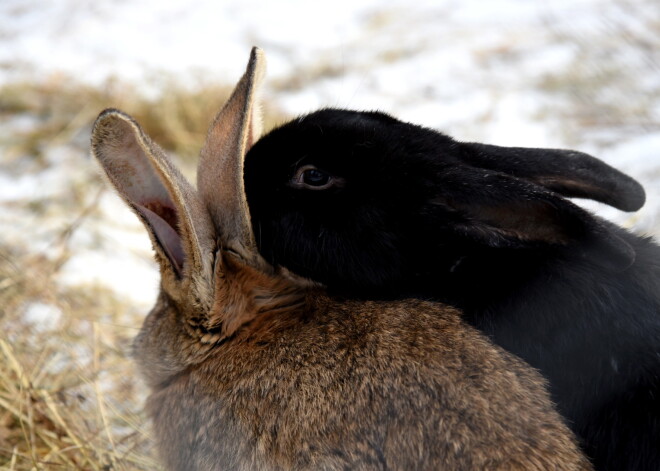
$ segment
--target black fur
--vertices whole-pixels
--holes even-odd
[[[326,109],[306,116],[276,129],[256,143],[246,158],[246,190],[260,252],[272,263],[321,282],[338,294],[356,297],[398,298],[410,295],[449,302],[463,309],[467,320],[491,336],[493,340],[541,370],[549,380],[553,397],[599,470],[660,470],[660,248],[648,238],[638,237],[596,217],[567,200],[564,196],[592,198],[625,210],[637,210],[644,202],[644,190],[632,179],[588,155],[572,151],[508,148],[458,142],[438,132],[396,120],[385,114]],[[309,164],[342,182],[322,191],[291,185],[297,169]]]

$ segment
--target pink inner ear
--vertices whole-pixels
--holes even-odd
[[[158,201],[150,201],[143,204],[134,203],[135,208],[145,217],[152,228],[153,232],[158,239],[167,256],[172,262],[175,269],[180,276],[184,261],[184,252],[180,235],[176,232],[177,224],[177,218],[175,209],[163,204]],[[157,213],[151,210],[153,209],[159,212]]]

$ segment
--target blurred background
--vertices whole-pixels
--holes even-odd
[[[150,0],[0,0],[0,469],[156,469],[149,443],[149,428],[141,411],[145,393],[130,358],[130,342],[156,297],[158,278],[146,232],[103,181],[89,154],[90,125],[104,107],[118,107],[134,116],[193,178],[195,159],[209,123],[244,70],[252,44],[266,50],[268,72],[263,95],[267,127],[324,106],[382,110],[408,121],[442,130],[456,138],[505,145],[573,148],[593,154],[640,180],[647,190],[647,206],[633,215],[595,204],[579,203],[639,233],[660,236],[660,3],[656,0],[554,0],[548,3],[525,0],[455,0],[417,1],[335,0],[331,2],[231,0],[218,1]]]

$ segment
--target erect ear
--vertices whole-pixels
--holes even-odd
[[[451,219],[449,228],[459,237],[494,248],[516,248],[552,246],[565,246],[583,256],[587,256],[595,262],[616,269],[625,269],[633,263],[635,256],[633,248],[617,235],[610,226],[576,205],[556,194],[537,185],[501,173],[466,167],[451,169],[455,174],[443,174],[442,196],[438,196],[429,203],[448,209]]]
[[[261,115],[257,97],[258,90],[265,74],[265,59],[261,50],[253,47],[246,71],[234,90],[228,101],[215,118],[209,129],[206,141],[201,152],[197,176],[199,193],[207,207],[217,231],[222,235],[223,246],[244,258],[249,263],[262,266],[254,240],[243,180],[245,154],[258,138],[261,132]]]
[[[205,325],[208,331],[216,332],[219,338],[231,336],[241,327],[266,311],[275,312],[299,304],[301,299],[297,288],[285,277],[275,274],[272,267],[262,258],[257,249],[253,233],[244,187],[244,160],[247,150],[258,137],[258,108],[256,104],[256,92],[264,75],[265,61],[261,50],[253,48],[247,69],[225,106],[218,114],[209,130],[207,140],[202,150],[198,170],[198,187],[200,195],[209,212],[217,233],[222,250],[216,260],[215,271],[214,302]]]
[[[625,211],[636,211],[644,205],[645,199],[644,189],[637,181],[599,160],[587,154],[571,150],[507,147],[502,147],[477,143],[461,143],[463,161],[475,167],[497,171],[526,180],[565,196],[592,199]]]
[[[172,274],[178,280],[187,280],[210,271],[209,253],[213,250],[213,231],[209,217],[192,187],[156,144],[151,141],[134,119],[119,110],[107,109],[100,114],[95,123],[92,134],[92,150],[113,185],[124,200],[143,222],[152,240],[163,275]]]

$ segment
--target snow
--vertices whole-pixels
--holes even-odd
[[[34,302],[26,306],[24,312],[23,319],[26,324],[31,325],[36,331],[53,331],[62,317],[62,311],[56,306],[40,302]]]
[[[461,140],[477,140],[501,145],[568,147],[590,152],[635,177],[646,186],[648,205],[633,216],[591,202],[584,205],[601,215],[642,232],[660,234],[660,76],[660,5],[657,1],[561,0],[534,3],[527,0],[469,0],[417,1],[335,0],[331,2],[234,0],[189,2],[182,0],[121,0],[100,2],[89,0],[3,0],[0,4],[0,84],[24,80],[46,80],[56,76],[72,77],[79,82],[100,85],[113,77],[138,86],[145,93],[158,94],[158,77],[172,76],[188,87],[198,83],[233,83],[242,73],[251,45],[260,45],[269,59],[265,95],[283,111],[294,116],[324,106],[384,110],[403,119],[443,130]],[[77,252],[63,268],[62,284],[104,283],[143,306],[154,301],[158,280],[145,231],[116,197],[107,192],[92,223],[84,225],[74,235]],[[0,170],[0,225],[3,239],[14,243],[29,234],[34,248],[49,251],[49,233],[71,220],[72,215],[34,215],[16,203],[33,198],[64,198],[72,181],[99,171],[70,148],[48,150],[48,167],[18,174]],[[30,119],[18,116],[0,126],[0,137],[30,125]],[[619,117],[606,114],[609,106],[626,111]]]

